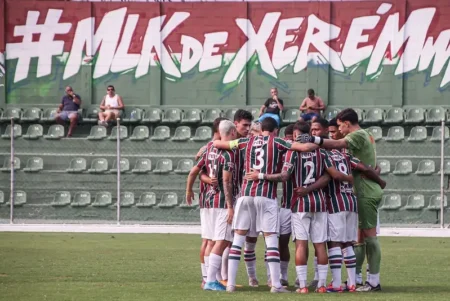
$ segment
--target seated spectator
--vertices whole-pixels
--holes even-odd
[[[265,103],[261,108],[260,111],[260,115],[259,122],[262,122],[265,118],[270,117],[276,120],[279,127],[281,122],[279,114],[283,110],[284,106],[283,107],[284,103],[283,100],[278,98],[278,92],[277,88],[271,88],[271,98],[268,98]]]
[[[104,97],[100,105],[100,109],[104,111],[98,113],[99,120],[97,124],[107,126],[109,121],[113,121],[119,118],[123,115],[124,105],[121,96],[115,93],[115,88],[110,84],[107,88],[107,93]]]
[[[315,96],[315,92],[313,89],[309,89],[308,92],[308,97],[304,99],[299,109],[300,111],[304,112],[299,119],[299,121],[309,121],[313,122],[318,118],[320,117],[321,110],[325,110],[325,105],[321,98],[317,96]]]
[[[65,90],[67,94],[62,97],[61,103],[58,108],[56,113],[56,122],[63,125],[66,121],[70,121],[70,124],[68,132],[67,137],[71,137],[80,117],[78,111],[81,105],[81,100],[80,96],[73,91],[72,87],[67,86]]]

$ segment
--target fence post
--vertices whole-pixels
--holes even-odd
[[[10,176],[10,224],[14,224],[14,195],[15,197],[14,190],[14,120],[15,119],[11,118],[11,124],[10,141],[11,139],[10,146],[11,146],[10,155],[10,169],[11,167]]]
[[[444,176],[444,148],[445,140],[444,142],[445,134],[445,122],[443,119],[441,122],[441,156],[440,169],[441,173],[440,186],[440,195],[441,199],[440,206],[440,220],[441,228],[444,228]]]
[[[121,205],[120,188],[120,175],[121,171],[120,164],[120,156],[121,158],[120,149],[120,118],[117,118],[117,156],[116,160],[117,164],[117,210],[117,225],[120,225],[120,209]]]

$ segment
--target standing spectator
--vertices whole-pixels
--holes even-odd
[[[309,121],[313,122],[317,120],[320,116],[321,110],[325,110],[326,107],[324,103],[320,97],[316,96],[315,97],[315,92],[313,89],[309,89],[308,92],[308,97],[305,98],[302,103],[299,109],[300,111],[304,112],[301,116],[299,120],[300,121]]]
[[[74,92],[71,86],[67,86],[65,90],[66,94],[62,98],[61,103],[58,108],[56,113],[56,122],[62,125],[69,120],[70,122],[69,130],[67,136],[67,137],[71,137],[72,133],[76,126],[78,122],[79,116],[78,110],[80,109],[81,103],[81,99],[79,95]]]
[[[271,98],[268,98],[265,103],[261,108],[260,111],[260,115],[259,122],[262,122],[265,118],[270,117],[271,117],[277,121],[278,127],[279,127],[281,122],[279,114],[283,110],[284,106],[284,104],[283,100],[278,98],[278,92],[277,88],[271,88]]]
[[[124,107],[122,97],[115,93],[115,88],[110,84],[107,88],[107,93],[104,97],[100,105],[100,109],[104,111],[98,113],[99,119],[98,124],[107,126],[109,121],[113,121],[122,116]]]

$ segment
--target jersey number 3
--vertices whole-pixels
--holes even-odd
[[[265,155],[264,149],[260,148],[255,150],[256,161],[254,165],[253,164],[253,169],[255,169],[259,170],[264,167],[264,153]]]

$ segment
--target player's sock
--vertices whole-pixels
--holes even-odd
[[[211,253],[209,257],[209,264],[207,278],[207,282],[214,282],[218,279],[216,278],[219,270],[222,263],[222,257],[216,254],[212,253]]]
[[[299,280],[299,288],[305,288],[307,285],[307,265],[299,265],[301,266],[296,266],[297,279]]]
[[[267,261],[269,266],[271,277],[271,281],[272,287],[280,288],[281,286],[279,275],[280,275],[280,256],[278,248],[279,243],[278,241],[278,237],[276,234],[272,234],[268,236],[266,236],[267,254]]]
[[[204,256],[204,262],[206,273],[206,277],[208,272],[209,266],[209,256]]]
[[[202,277],[204,281],[206,281],[207,275],[207,271],[204,263],[201,263],[201,267]]]
[[[244,259],[248,276],[249,278],[256,279],[256,256],[255,251],[256,243],[253,243],[245,242],[244,255]]]
[[[366,268],[366,281],[370,281],[370,272],[369,263],[367,263]]]
[[[314,257],[314,280],[318,280],[319,279],[318,270],[317,257]]]
[[[281,279],[286,280],[288,280],[288,269],[289,261],[280,261],[280,263]]]
[[[230,248],[228,246],[224,251],[222,257],[221,275],[222,280],[227,280],[228,278],[228,257]]]
[[[235,286],[236,284],[236,278],[242,251],[242,248],[244,244],[246,236],[238,235],[240,234],[235,233],[234,236],[233,242],[229,252],[228,263],[228,286]]]
[[[366,245],[364,244],[359,244],[354,246],[354,251],[356,258],[356,274],[361,274],[362,268],[366,254]]]
[[[335,248],[330,248],[328,251],[328,258],[333,280],[332,282],[333,288],[337,288],[341,287],[341,277],[342,255],[342,251],[340,247],[333,247]]]
[[[379,285],[379,276],[381,260],[381,250],[379,242],[377,238],[378,237],[366,237],[365,240],[367,247],[367,254],[370,271],[369,270],[370,275],[368,280],[371,285],[375,286]]]
[[[264,258],[266,270],[267,281],[271,281],[271,276],[270,269],[267,259],[267,251],[266,249]]]
[[[347,286],[357,285],[356,284],[356,257],[354,252],[353,247],[350,246],[343,249],[344,262],[345,262],[348,277],[347,282]]]
[[[327,275],[328,271],[328,264],[324,265],[322,265],[318,264],[318,276],[319,276],[317,288],[318,286],[318,288],[326,286]]]

